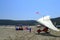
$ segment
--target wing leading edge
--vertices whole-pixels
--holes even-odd
[[[42,24],[51,29],[57,31],[58,31],[60,30],[56,28],[53,24],[50,19],[50,16],[47,16],[43,17],[37,20],[37,22],[38,22]]]

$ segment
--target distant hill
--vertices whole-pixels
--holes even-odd
[[[54,24],[56,21],[56,25],[60,25],[60,17],[56,17],[58,18],[53,18],[51,19]]]
[[[0,25],[16,25],[20,24],[27,25],[35,25],[35,23],[38,23],[34,20],[0,20]]]
[[[28,25],[33,25],[40,24],[34,20],[4,20],[0,19],[0,25],[15,25],[19,24]],[[60,17],[56,18],[53,18],[51,19],[53,23],[57,22],[55,23],[60,24]]]

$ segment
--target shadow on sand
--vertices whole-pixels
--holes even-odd
[[[60,36],[55,35],[48,33],[38,33],[40,34],[36,33],[36,35],[40,35],[47,36],[56,37],[60,37]]]

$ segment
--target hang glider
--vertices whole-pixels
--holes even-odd
[[[59,29],[54,26],[50,19],[50,16],[47,16],[43,17],[37,20],[37,22],[38,22],[51,29],[57,31],[59,31]]]

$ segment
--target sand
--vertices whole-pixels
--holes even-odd
[[[45,33],[37,34],[36,30],[38,29],[34,26],[29,26],[32,28],[32,32],[31,33],[27,30],[20,31],[22,30],[17,31],[15,30],[15,26],[0,26],[0,40],[60,40],[60,32],[55,32],[57,31],[50,30],[50,33],[48,34]]]

